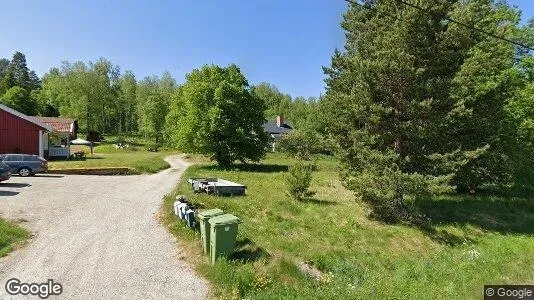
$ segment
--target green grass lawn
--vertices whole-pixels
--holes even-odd
[[[115,149],[114,144],[116,137],[108,136],[105,142],[100,143],[95,146],[93,155],[87,154],[86,159],[55,160],[48,163],[51,170],[79,169],[104,168],[118,168],[123,167],[131,169],[131,173],[155,173],[161,170],[168,168],[169,164],[164,159],[165,157],[176,153],[176,151],[165,150],[156,152],[148,152],[146,146],[148,142],[142,139],[136,138],[136,144],[124,149]],[[71,146],[71,152],[82,151],[89,153],[89,147],[83,146]]]
[[[29,233],[24,229],[12,223],[0,218],[0,257],[4,256],[13,249],[15,245],[25,240],[29,237]]]
[[[334,299],[380,298],[425,299],[482,298],[483,284],[516,283],[534,283],[534,200],[530,197],[480,195],[476,197],[453,195],[412,204],[433,219],[435,231],[430,232],[407,226],[386,225],[368,219],[365,206],[355,200],[354,195],[341,186],[335,160],[326,158],[318,160],[318,171],[314,175],[312,187],[317,193],[313,199],[301,202],[290,199],[287,195],[284,177],[292,160],[278,155],[270,155],[259,167],[241,167],[232,171],[223,171],[210,164],[192,166],[186,172],[184,178],[198,176],[220,177],[247,185],[247,195],[242,197],[215,197],[202,194],[193,194],[187,181],[183,179],[175,194],[183,194],[200,208],[220,208],[243,219],[244,223],[240,225],[236,252],[230,259],[218,261],[213,267],[202,255],[199,234],[187,228],[172,215],[173,194],[166,198],[164,209],[164,220],[174,234],[181,238],[189,260],[199,272],[213,283],[214,296],[221,298],[276,299]],[[306,261],[324,273],[319,281],[308,279],[296,266]]]

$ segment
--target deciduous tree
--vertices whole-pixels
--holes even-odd
[[[265,105],[263,101],[252,94],[248,83],[237,66],[233,65],[223,68],[214,65],[206,66],[196,69],[186,76],[186,82],[182,87],[177,100],[179,105],[173,105],[173,110],[168,121],[178,125],[174,129],[173,136],[177,146],[182,150],[204,154],[217,161],[221,166],[228,167],[236,161],[246,162],[251,161],[257,162],[264,156],[268,145],[267,135],[263,129]]]

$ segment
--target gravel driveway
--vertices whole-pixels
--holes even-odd
[[[7,279],[15,277],[24,282],[46,282],[49,278],[63,285],[63,295],[49,298],[84,299],[204,299],[207,293],[207,283],[192,272],[179,257],[179,251],[174,237],[155,219],[164,195],[172,191],[187,165],[180,157],[173,156],[166,159],[173,167],[153,175],[123,176],[105,176],[45,175],[28,178],[14,177],[7,182],[0,184],[0,216],[10,219],[20,219],[35,235],[25,247],[0,260],[0,299],[7,299],[4,286]]]

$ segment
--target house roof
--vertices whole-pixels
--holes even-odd
[[[268,121],[263,125],[264,129],[267,133],[274,134],[281,134],[289,132],[293,130],[293,127],[291,123],[286,121],[284,123],[281,127],[278,126],[276,121]]]
[[[51,132],[55,129],[49,125],[24,114],[6,106],[2,104],[0,104],[0,109],[6,111],[6,112],[25,120],[38,126],[46,130]]]
[[[32,116],[33,119],[48,125],[52,127],[55,131],[60,132],[67,133],[71,133],[73,130],[75,119],[71,118],[46,117]]]

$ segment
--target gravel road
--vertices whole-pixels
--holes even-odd
[[[49,278],[63,285],[63,295],[49,299],[201,299],[207,296],[207,283],[193,273],[179,257],[179,251],[174,238],[157,220],[156,216],[165,194],[171,192],[188,164],[176,156],[166,158],[172,167],[154,175],[111,176],[44,175],[28,178],[14,177],[6,183],[0,183],[0,215],[5,218],[21,220],[35,235],[25,246],[0,260],[0,299],[11,299],[6,293],[4,286],[7,280],[15,277],[24,282],[46,282]]]

